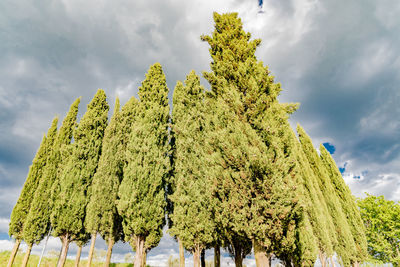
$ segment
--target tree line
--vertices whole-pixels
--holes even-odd
[[[214,13],[215,28],[212,34],[200,37],[210,45],[211,71],[202,73],[212,88],[207,91],[200,83],[200,77],[192,70],[183,82],[178,81],[173,91],[172,110],[170,115],[167,84],[161,65],[157,63],[151,66],[139,89],[139,100],[133,97],[121,108],[117,98],[112,117],[108,122],[109,107],[104,90],[98,90],[80,121],[76,122],[80,98],[73,102],[59,129],[57,116],[53,121],[34,158],[20,196],[11,214],[9,233],[16,241],[9,265],[10,267],[22,239],[28,244],[24,265],[28,263],[31,247],[49,234],[61,238],[62,248],[57,266],[64,266],[70,242],[75,242],[79,248],[76,260],[78,266],[82,246],[90,241],[89,267],[94,249],[96,235],[100,234],[109,246],[105,265],[109,266],[113,245],[119,241],[129,242],[136,253],[134,267],[145,266],[147,253],[159,243],[164,225],[179,244],[181,266],[184,266],[184,249],[192,253],[195,267],[204,266],[204,250],[214,248],[215,266],[220,266],[220,247],[229,251],[237,266],[242,266],[243,259],[253,251],[257,266],[270,266],[273,256],[287,266],[313,266],[318,256],[323,266],[334,265],[333,258],[335,254],[343,266],[357,266],[367,259],[367,243],[364,226],[355,200],[329,152],[321,144],[318,153],[311,139],[299,124],[295,134],[288,121],[290,114],[296,111],[298,104],[279,102],[280,86],[263,63],[256,59],[255,52],[261,41],[243,30],[242,23],[236,13],[220,14]]]

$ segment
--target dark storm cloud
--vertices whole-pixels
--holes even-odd
[[[277,4],[272,1],[264,1],[265,13],[264,18],[257,18],[256,23],[250,23],[246,26],[253,30],[253,36],[262,38],[263,42],[257,53],[269,66],[277,81],[281,82],[283,89],[281,101],[301,102],[300,108],[292,117],[293,124],[300,122],[313,139],[315,145],[327,142],[335,145],[336,149],[334,156],[340,166],[347,162],[346,175],[354,177],[361,176],[364,180],[351,183],[355,192],[372,191],[399,199],[393,192],[397,190],[398,185],[392,183],[399,177],[400,149],[400,67],[400,21],[396,19],[400,14],[400,4],[396,1],[377,2],[373,1],[285,1]],[[250,15],[246,20],[252,22]]]

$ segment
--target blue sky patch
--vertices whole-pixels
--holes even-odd
[[[336,150],[334,146],[331,144],[327,142],[322,144],[325,145],[323,146],[327,149],[330,154],[334,154],[335,150]]]

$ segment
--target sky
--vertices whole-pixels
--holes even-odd
[[[117,95],[124,104],[132,96],[137,96],[138,87],[150,65],[160,61],[163,66],[171,96],[177,80],[183,80],[192,69],[199,73],[209,70],[210,59],[207,43],[200,41],[200,34],[209,34],[213,29],[212,12],[238,12],[246,31],[252,32],[252,38],[261,38],[262,42],[256,53],[283,87],[280,102],[300,102],[300,108],[290,119],[291,125],[301,124],[313,140],[315,147],[324,142],[341,169],[344,178],[355,196],[363,198],[365,192],[376,195],[382,195],[391,200],[400,200],[400,34],[400,2],[396,0],[357,0],[353,1],[335,0],[318,1],[314,0],[263,1],[263,13],[259,13],[258,0],[201,0],[187,1],[181,0],[147,1],[63,0],[16,1],[6,0],[0,2],[0,250],[9,249],[12,244],[7,234],[10,214],[22,188],[30,165],[42,138],[55,114],[63,118],[73,100],[82,95],[80,118],[98,88],[104,88],[112,107]],[[176,241],[165,233],[160,245],[149,254],[149,262],[156,266],[163,266],[170,255],[178,256]],[[114,260],[122,260],[131,251],[129,245],[120,243],[114,250]],[[59,251],[59,240],[51,237],[47,251]],[[95,248],[104,249],[105,243],[100,238]],[[69,255],[73,257],[76,250],[72,245]],[[34,248],[34,253],[39,253],[41,245]],[[247,261],[248,266],[254,266],[252,259]],[[203,85],[209,89],[207,82],[203,79]],[[188,264],[191,259],[187,253]]]

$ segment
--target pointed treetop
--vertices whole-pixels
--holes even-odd
[[[163,71],[160,63],[156,63],[151,66],[146,74],[146,77],[142,84],[139,88],[139,95],[140,101],[146,105],[149,103],[157,103],[163,106],[168,106],[168,90],[165,75]]]
[[[115,114],[120,111],[120,102],[119,97],[116,97],[114,108],[114,114]]]
[[[76,120],[78,112],[78,108],[82,97],[78,97],[71,105],[69,111],[65,117],[59,130],[58,135],[57,141],[59,146],[58,149],[60,149],[62,144],[68,145],[71,141],[71,140],[73,133],[74,128],[77,126]]]

